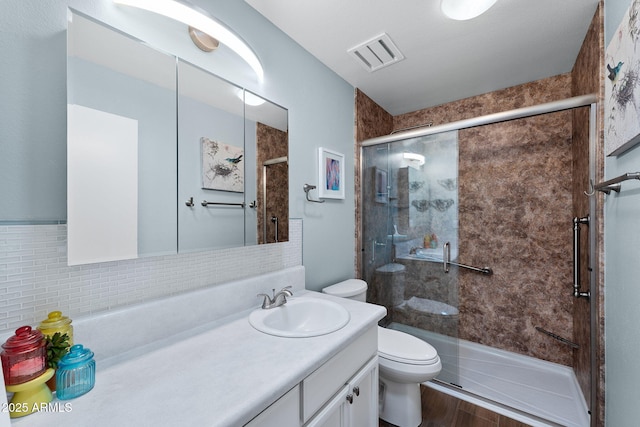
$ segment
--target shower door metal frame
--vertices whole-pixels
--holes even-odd
[[[285,163],[289,164],[288,163],[288,156],[283,156],[281,157],[269,159],[263,162],[262,173],[262,201],[263,235],[264,243],[268,243],[267,234],[267,167],[273,165]],[[278,218],[274,216],[270,220],[275,223],[275,243],[279,242],[278,241]]]
[[[555,101],[491,114],[428,127],[419,128],[368,139],[361,143],[359,149],[359,163],[360,201],[364,197],[363,172],[363,148],[383,144],[419,137],[491,124],[550,113],[584,107],[590,107],[589,120],[589,178],[591,183],[596,182],[597,162],[597,94],[588,94]],[[597,198],[592,196],[589,200],[589,214],[591,221],[589,228],[589,253],[590,329],[590,386],[589,407],[591,415],[591,425],[595,426],[596,419],[594,415],[597,404],[597,387],[598,381],[597,346],[598,314],[597,309],[599,264],[597,250],[598,227]],[[359,234],[363,236],[363,224],[361,220]]]

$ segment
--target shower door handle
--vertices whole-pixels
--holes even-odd
[[[583,297],[588,298],[590,297],[590,291],[584,292],[580,291],[581,285],[580,262],[581,257],[580,254],[580,225],[583,224],[589,225],[590,217],[586,216],[581,218],[577,217],[573,217],[573,253],[574,257],[573,262],[573,296],[577,298]]]
[[[276,216],[272,216],[271,219],[275,226],[274,239],[275,243],[278,243],[278,219]]]

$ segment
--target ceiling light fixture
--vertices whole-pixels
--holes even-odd
[[[205,11],[198,10],[193,6],[181,0],[113,0],[114,3],[139,8],[165,16],[192,27],[216,39],[221,43],[227,46],[237,54],[254,70],[260,81],[264,79],[264,71],[258,58],[251,48],[238,36],[222,24],[210,16]]]
[[[451,19],[458,20],[467,20],[472,19],[484,13],[496,3],[496,0],[441,0],[441,9],[444,14]]]

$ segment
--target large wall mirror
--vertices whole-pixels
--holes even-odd
[[[68,29],[68,257],[70,265],[288,241],[288,115],[287,110],[210,73],[74,11],[70,13]]]

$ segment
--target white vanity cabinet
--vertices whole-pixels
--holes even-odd
[[[378,359],[375,355],[319,412],[312,417],[305,427],[364,427],[369,426],[373,427],[378,425]]]
[[[378,426],[378,367],[377,344],[377,326],[373,326],[349,345],[309,375],[304,380],[249,422],[245,427],[371,427]]]

